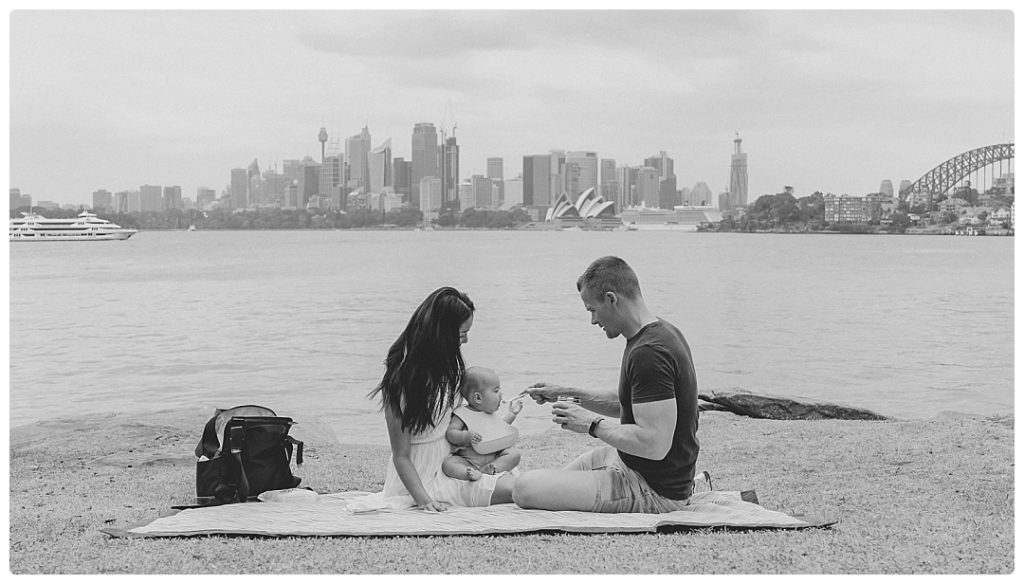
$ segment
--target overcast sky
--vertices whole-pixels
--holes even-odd
[[[343,151],[344,139],[368,125],[374,147],[390,137],[394,156],[410,158],[412,128],[416,122],[457,123],[462,178],[485,173],[487,157],[504,157],[506,178],[522,172],[522,156],[558,149],[591,151],[631,166],[664,149],[674,159],[679,188],[704,180],[715,194],[727,189],[734,134],[739,133],[748,156],[750,200],[790,184],[800,197],[817,190],[858,195],[877,191],[882,180],[916,179],[949,158],[974,148],[1013,140],[1014,106],[1013,14],[1009,11],[468,11],[292,11],[60,11],[10,12],[10,185],[38,200],[90,204],[93,190],[136,190],[141,184],[178,185],[192,199],[201,185],[221,191],[230,180],[230,170],[258,159],[262,170],[305,155],[320,158],[319,127],[324,126]]]

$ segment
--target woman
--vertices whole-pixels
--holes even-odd
[[[467,295],[451,287],[443,287],[430,294],[414,312],[405,329],[390,348],[385,362],[386,370],[380,384],[369,396],[380,397],[393,453],[387,471],[383,494],[391,507],[413,506],[430,511],[445,511],[449,505],[474,506],[511,502],[513,476],[506,473],[499,476],[486,475],[479,481],[456,480],[441,473],[441,462],[451,453],[445,434],[465,368],[460,348],[473,324],[474,305]]]

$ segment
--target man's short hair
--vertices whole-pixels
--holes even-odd
[[[638,279],[633,269],[623,260],[614,256],[605,256],[593,261],[577,280],[577,288],[581,293],[585,287],[594,299],[603,297],[604,293],[610,291],[627,298],[634,299],[640,297],[641,293]]]

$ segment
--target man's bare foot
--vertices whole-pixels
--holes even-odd
[[[476,470],[472,468],[466,468],[466,481],[477,481],[482,477],[481,472]]]

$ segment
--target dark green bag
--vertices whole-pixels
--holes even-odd
[[[205,426],[202,438],[195,451],[197,457],[196,486],[197,501],[201,505],[208,505],[247,501],[266,491],[297,487],[302,480],[292,474],[290,465],[294,447],[296,464],[301,466],[303,443],[288,435],[290,428],[295,422],[290,418],[277,416],[271,409],[260,406],[249,405],[223,410],[218,409]]]

